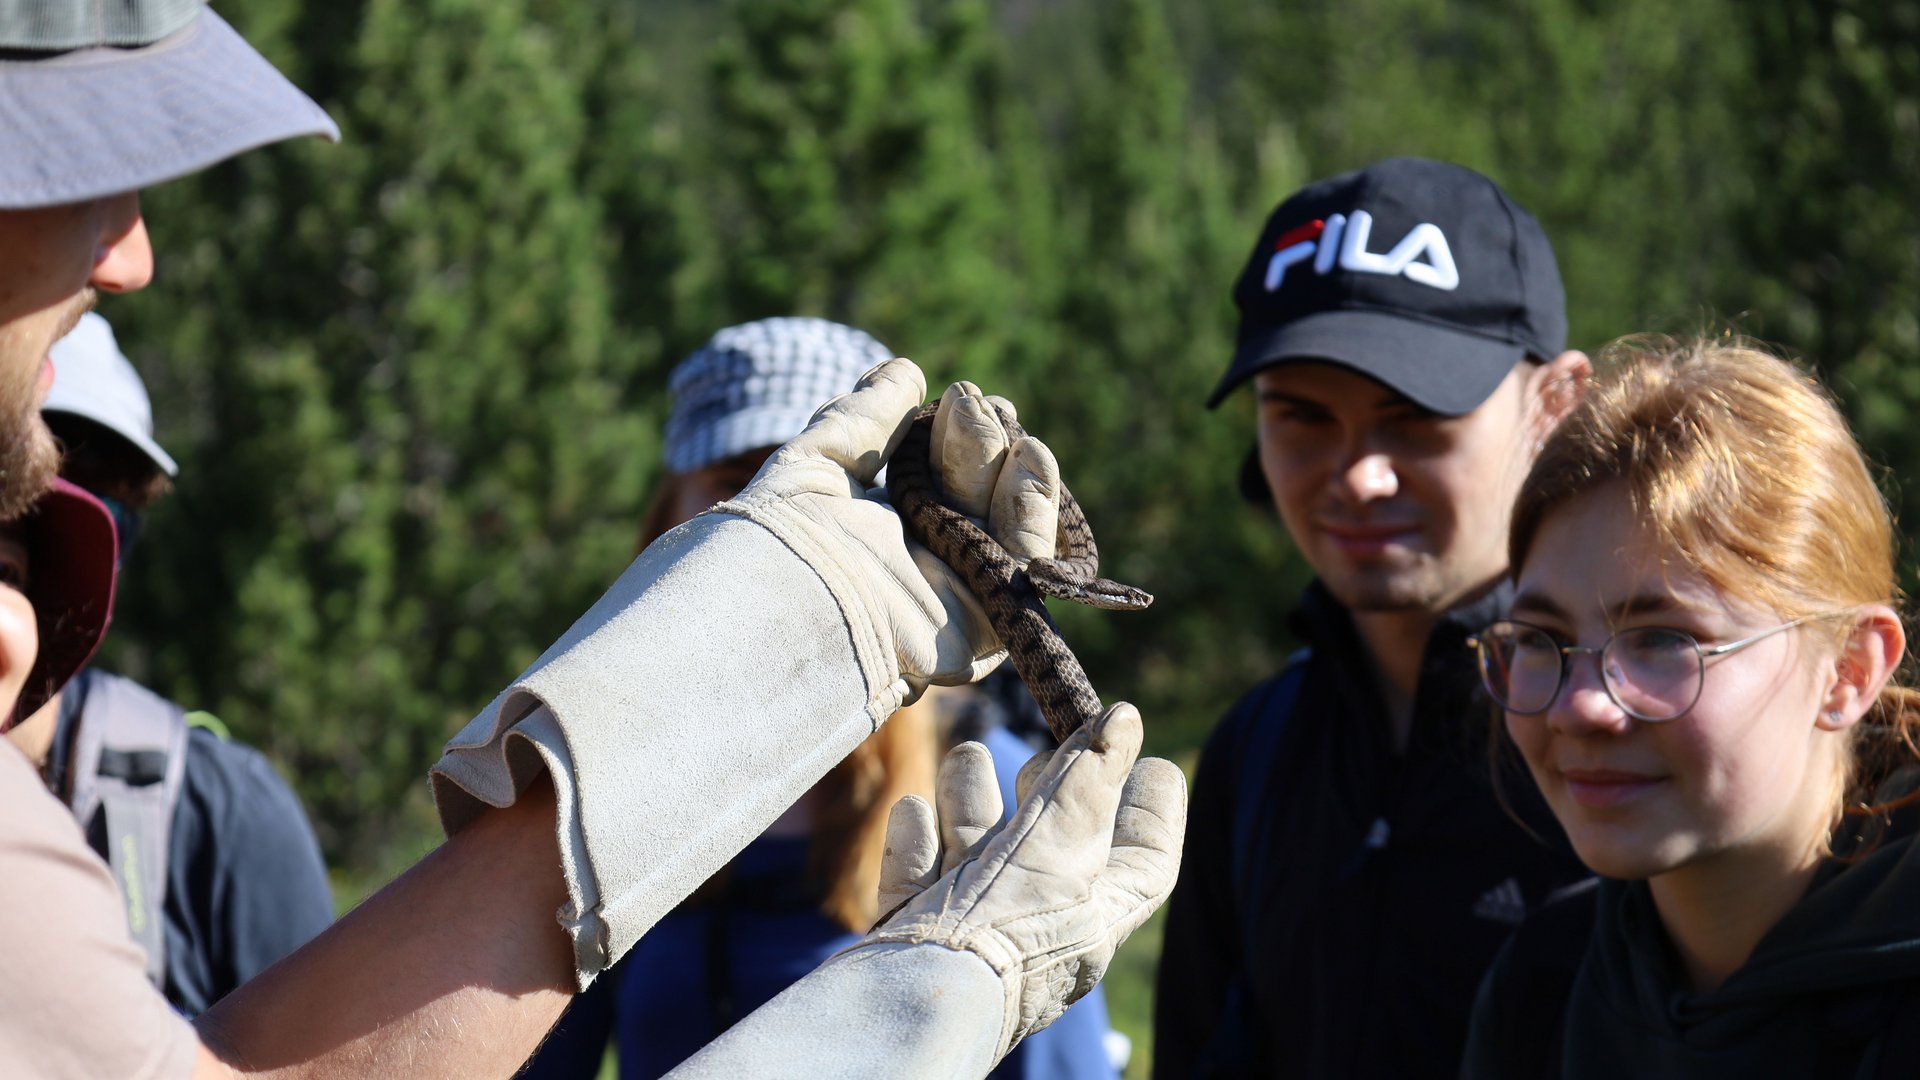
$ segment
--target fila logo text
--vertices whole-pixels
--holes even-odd
[[[1406,277],[1411,281],[1449,292],[1457,288],[1461,280],[1445,236],[1435,224],[1420,222],[1386,254],[1367,251],[1373,220],[1365,210],[1355,210],[1350,215],[1334,214],[1292,229],[1277,237],[1265,278],[1265,289],[1270,292],[1280,289],[1289,268],[1311,259],[1313,272],[1324,276],[1337,265],[1348,271]]]

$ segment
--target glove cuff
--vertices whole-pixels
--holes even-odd
[[[1023,1022],[1022,995],[1024,959],[1019,949],[1002,934],[990,928],[970,926],[930,915],[905,917],[875,929],[859,941],[835,953],[831,960],[875,945],[932,945],[958,952],[971,953],[983,960],[1000,980],[1003,996],[1002,1023],[994,1056],[996,1062],[1005,1057],[1029,1031]]]
[[[449,743],[433,774],[433,788],[444,829],[455,833],[488,806],[508,806],[543,768],[552,773],[559,806],[557,829],[570,900],[558,917],[575,942],[577,984],[582,988],[627,950],[653,923],[729,860],[873,730],[864,679],[821,577],[763,527],[736,517],[706,514],[655,542],[568,632]]]
[[[793,500],[773,495],[759,495],[751,489],[741,497],[720,503],[712,512],[742,517],[766,529],[818,575],[840,610],[867,688],[867,711],[875,730],[900,707],[919,694],[925,686],[912,686],[903,678],[899,659],[893,646],[891,629],[875,625],[871,613],[888,611],[890,599],[876,591],[871,565],[850,569],[839,561],[846,549],[844,534],[796,508]]]

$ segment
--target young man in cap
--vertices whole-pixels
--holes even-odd
[[[297,798],[263,755],[228,736],[218,721],[203,713],[192,714],[132,680],[90,666],[79,671],[45,706],[6,732],[75,814],[129,900],[129,927],[144,950],[149,977],[179,1012],[192,1017],[323,930],[333,919],[333,903],[320,850]],[[139,534],[143,515],[178,469],[154,439],[147,390],[101,316],[91,312],[51,350],[56,378],[41,411],[63,450],[62,477],[96,497],[113,516],[121,566]]]
[[[1258,443],[1242,479],[1250,495],[1271,503],[1316,575],[1295,616],[1308,648],[1237,704],[1207,742],[1198,770],[1186,865],[1170,909],[1156,1001],[1156,1077],[1244,1077],[1455,1077],[1476,985],[1497,948],[1528,911],[1587,877],[1518,773],[1505,791],[1542,841],[1504,809],[1489,772],[1490,705],[1480,698],[1464,638],[1505,611],[1509,506],[1540,442],[1575,403],[1590,366],[1582,353],[1567,350],[1563,290],[1550,246],[1536,221],[1487,178],[1456,165],[1396,158],[1303,188],[1274,211],[1233,294],[1242,315],[1235,357],[1208,406],[1248,383],[1257,395]]]
[[[739,496],[653,545],[575,626],[450,743],[433,776],[447,842],[340,922],[187,1025],[148,984],[110,876],[22,755],[0,747],[0,1055],[8,1073],[33,1076],[511,1075],[567,1001],[920,687],[979,678],[1002,654],[975,600],[938,562],[909,550],[893,511],[868,494],[926,387],[911,361],[891,360],[820,411]],[[1140,716],[1123,703],[1020,777],[1028,798],[1005,829],[985,754],[956,752],[941,769],[942,808],[904,800],[891,819],[881,886],[900,904],[877,929],[733,1028],[676,1075],[981,1075],[1014,1044],[1050,1022],[1104,971],[1118,943],[1166,897],[1178,864],[1185,784],[1170,763],[1139,759]],[[0,519],[30,507],[51,481],[50,439],[37,415],[52,348],[101,291],[141,288],[153,268],[135,191],[270,140],[335,131],[325,115],[196,0],[25,0],[0,6],[0,445]],[[950,497],[1019,555],[1051,551],[1059,478],[1044,445],[1010,441],[976,388],[950,386],[932,447]],[[98,634],[74,624],[38,628],[24,592],[0,587],[0,729],[40,702],[81,664]],[[54,664],[29,687],[41,636]]]

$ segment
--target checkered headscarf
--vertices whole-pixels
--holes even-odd
[[[689,472],[748,450],[784,443],[802,431],[816,410],[833,397],[851,391],[862,374],[894,355],[865,331],[813,317],[775,317],[723,329],[673,370],[668,385],[674,400],[665,435],[666,468],[673,473]]]

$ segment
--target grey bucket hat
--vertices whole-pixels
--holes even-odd
[[[189,174],[250,149],[293,137],[315,135],[338,141],[339,130],[329,117],[199,0],[0,0],[0,209],[30,209],[120,194]]]

